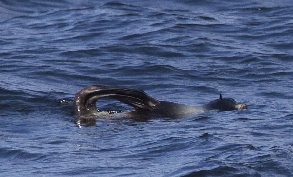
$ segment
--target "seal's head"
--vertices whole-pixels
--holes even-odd
[[[220,98],[210,102],[205,106],[207,109],[214,110],[214,109],[222,111],[228,111],[242,109],[247,109],[247,105],[243,103],[237,103],[234,99],[230,98],[222,98],[222,96],[220,93]]]

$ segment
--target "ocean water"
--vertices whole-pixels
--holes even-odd
[[[255,0],[241,1],[188,0],[154,1],[137,1],[131,0],[119,1],[94,1],[70,0],[54,1],[18,0],[12,1],[0,0],[0,148],[0,176],[159,176],[171,177],[187,176],[222,176],[285,177],[293,176],[293,106],[292,102],[293,68],[293,6],[291,1],[259,1]],[[151,96],[157,99],[192,105],[201,105],[217,98],[219,94],[249,104],[247,110],[225,112],[211,111],[185,118],[175,119],[160,117],[145,121],[128,119],[114,120],[97,120],[96,126],[84,126],[80,129],[75,125],[72,104],[75,93],[84,87],[92,84],[141,89]],[[116,102],[104,100],[98,107],[116,109],[121,108]]]

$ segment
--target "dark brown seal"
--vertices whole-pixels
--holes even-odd
[[[229,98],[223,98],[220,94],[220,98],[210,102],[208,104],[201,106],[191,106],[170,102],[157,100],[149,96],[143,91],[135,89],[121,88],[115,88],[104,86],[93,85],[84,88],[76,94],[74,102],[74,111],[77,119],[79,123],[93,121],[94,123],[96,118],[105,118],[136,117],[141,117],[145,118],[157,116],[163,116],[172,118],[183,117],[194,115],[208,110],[213,110],[228,111],[242,109],[246,109],[247,105],[243,103],[236,103],[235,99]],[[107,97],[117,100],[130,106],[134,108],[134,111],[117,113],[113,115],[113,112],[103,111],[98,111],[96,107],[96,103],[99,99]]]

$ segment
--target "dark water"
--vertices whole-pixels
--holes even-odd
[[[210,0],[200,1],[187,0],[183,1],[86,1],[78,0],[72,1],[0,0],[0,110],[1,121],[0,132],[0,176],[193,176],[293,176],[293,106],[292,102],[293,68],[293,22],[292,17],[293,7],[291,1],[214,1]],[[94,84],[142,89],[154,98],[192,105],[200,105],[217,98],[219,93],[248,104],[249,110],[225,112],[208,112],[187,118],[177,119],[159,118],[147,121],[138,121],[129,119],[119,120],[98,120],[96,126],[77,128],[74,122],[71,103],[75,93],[82,88],[90,84]]]

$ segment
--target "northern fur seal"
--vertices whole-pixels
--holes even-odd
[[[210,102],[208,104],[201,106],[191,106],[170,102],[157,100],[149,96],[144,92],[140,90],[133,89],[119,88],[115,88],[104,86],[99,86],[93,85],[84,88],[76,94],[74,102],[74,110],[78,123],[96,124],[95,123],[96,118],[119,118],[123,117],[142,118],[148,118],[156,116],[163,116],[172,118],[185,117],[194,115],[209,110],[215,110],[226,111],[242,109],[246,109],[247,105],[243,103],[236,103],[235,99],[229,98],[222,98],[222,95],[220,93],[220,98]],[[117,100],[130,106],[134,108],[134,111],[116,113],[108,111],[101,111],[97,110],[96,105],[97,99],[108,97]]]

